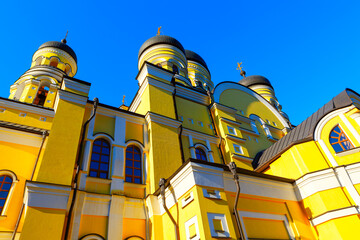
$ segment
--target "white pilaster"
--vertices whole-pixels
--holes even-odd
[[[191,158],[196,159],[196,155],[195,148],[193,144],[192,134],[191,136],[190,134],[188,135],[189,141],[189,147],[190,145],[189,149],[190,147]]]
[[[115,144],[123,146],[125,146],[125,135],[126,123],[126,119],[118,116],[116,116],[115,119],[115,137],[114,135],[115,140]]]
[[[108,229],[108,240],[114,240],[123,239],[122,234],[122,230],[123,220],[125,201],[125,197],[123,196],[112,195],[111,198],[110,210],[109,214]]]
[[[114,146],[112,152],[113,152],[112,163],[112,174],[111,179],[112,177],[111,188],[111,193],[115,193],[120,192],[124,190],[124,180],[120,177],[123,177],[124,161],[124,155],[125,155],[123,147]]]
[[[75,208],[74,211],[74,215],[72,223],[72,226],[70,238],[72,240],[78,240],[79,236],[80,224],[82,213],[83,208],[85,200],[86,194],[85,192],[78,191],[77,195]]]
[[[213,151],[212,151],[210,143],[208,139],[204,140],[206,141],[206,145],[208,149],[208,153],[209,159],[210,162],[214,162],[213,153]]]

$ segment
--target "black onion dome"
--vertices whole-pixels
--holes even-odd
[[[258,75],[253,75],[246,77],[239,81],[238,83],[244,86],[249,87],[253,85],[265,85],[269,86],[273,88],[269,80],[266,78],[262,76]]]
[[[147,49],[152,46],[159,44],[168,44],[176,47],[182,51],[185,55],[185,50],[181,43],[177,40],[176,39],[169,36],[163,35],[157,35],[145,41],[140,48],[138,56],[140,59],[141,54]]]
[[[71,47],[70,47],[66,44],[61,42],[55,41],[50,41],[41,45],[39,48],[40,49],[47,47],[51,47],[60,49],[66,52],[71,55],[77,64],[77,57],[75,53]]]
[[[199,63],[205,67],[209,72],[210,74],[210,72],[205,61],[204,60],[201,56],[194,52],[189,50],[185,50],[185,53],[187,60],[193,61]]]

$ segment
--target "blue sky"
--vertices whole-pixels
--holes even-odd
[[[276,95],[293,124],[298,124],[347,87],[359,92],[360,41],[360,1],[355,1],[257,1],[165,1],[67,1],[40,2],[30,1],[5,1],[0,9],[1,33],[0,57],[1,81],[0,96],[8,98],[10,85],[30,67],[32,55],[43,42],[55,40],[60,41],[69,29],[68,45],[72,47],[78,56],[78,72],[76,78],[92,83],[90,98],[98,97],[102,103],[120,107],[123,95],[126,95],[125,103],[129,105],[139,87],[135,79],[137,72],[137,54],[142,43],[156,34],[158,26],[162,26],[162,34],[174,37],[180,41],[185,48],[196,52],[204,58],[211,72],[213,82],[217,84],[222,81],[239,81],[241,77],[236,69],[236,62],[242,62],[247,75],[263,75],[270,80],[275,89]]]

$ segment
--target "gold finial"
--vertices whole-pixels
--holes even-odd
[[[240,75],[244,77],[245,77],[246,73],[246,72],[242,70],[243,68],[242,66],[241,68],[242,62],[239,63],[238,61],[237,66],[237,70],[241,71],[240,72]]]
[[[162,27],[161,25],[158,29],[157,34],[158,35],[160,35],[160,32]]]
[[[61,42],[66,44],[67,42],[66,38],[67,38],[68,33],[68,29],[66,33],[66,34],[64,38],[64,39],[61,40]]]
[[[123,95],[122,103],[124,106],[125,99],[125,95]]]

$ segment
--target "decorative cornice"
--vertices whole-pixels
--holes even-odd
[[[252,158],[241,155],[234,153],[233,154],[232,152],[231,157],[239,160],[244,161],[251,163],[253,160]]]
[[[226,138],[239,143],[245,143],[246,139],[231,135],[227,134],[225,136]]]
[[[170,127],[177,128],[182,124],[182,122],[157,114],[156,113],[148,112],[145,116],[145,118],[148,124],[151,122],[153,122],[168,126]]]
[[[191,136],[197,139],[202,140],[207,140],[211,143],[218,144],[220,143],[220,137],[207,134],[192,130],[187,128],[183,128],[182,132],[182,136]]]
[[[207,106],[210,104],[210,99],[208,95],[201,93],[195,90],[178,85],[176,85],[176,96],[182,97],[196,102]]]
[[[54,117],[55,112],[51,109],[48,109],[30,105],[22,102],[18,102],[13,100],[9,100],[1,98],[0,101],[0,107],[15,109],[17,110],[35,114],[43,116],[52,117]]]
[[[80,92],[87,96],[88,95],[90,90],[90,86],[85,84],[80,83],[76,81],[74,81],[65,77],[64,77],[62,86],[61,87],[62,90],[70,89],[73,90]]]
[[[73,93],[63,90],[59,89],[58,92],[55,102],[56,102],[57,104],[59,99],[82,105],[86,105],[88,97],[87,96],[83,96]],[[55,104],[56,106],[58,105],[56,104]]]

